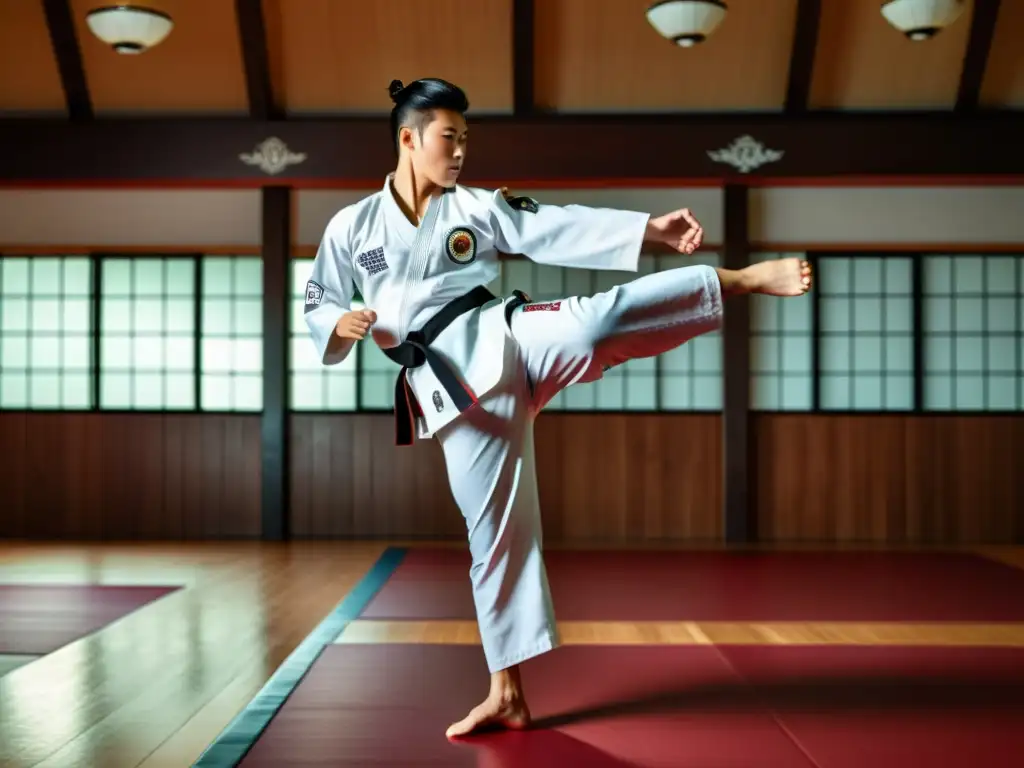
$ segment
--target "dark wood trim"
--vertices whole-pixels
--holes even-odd
[[[288,353],[289,339],[288,326],[291,213],[290,189],[282,186],[266,187],[262,192],[263,325],[263,410],[261,419],[262,461],[261,484],[261,527],[263,539],[279,541],[290,537],[288,512],[289,488],[289,438]]]
[[[236,14],[251,116],[260,120],[274,120],[283,119],[283,112],[275,103],[270,72],[269,57],[262,0],[236,0]]]
[[[750,321],[749,300],[748,296],[735,296],[728,299],[723,325],[723,400],[722,419],[723,441],[723,515],[725,540],[731,543],[754,542],[757,538],[755,503],[756,494],[751,491],[754,465],[751,461],[750,412]],[[748,234],[749,188],[736,184],[728,184],[724,191],[724,247],[722,251],[722,266],[727,269],[741,269],[748,265],[750,251]]]
[[[654,185],[742,183],[746,185],[817,182],[840,186],[870,178],[881,184],[912,178],[945,177],[951,184],[963,177],[988,177],[988,183],[1024,179],[1024,153],[1007,151],[1024,135],[1024,112],[953,114],[837,114],[814,111],[799,115],[772,114],[688,115],[483,117],[472,120],[472,150],[463,183],[518,186]],[[0,121],[0,144],[19,150],[0,154],[0,186],[48,183],[86,185],[119,184],[269,186],[337,186],[378,188],[395,163],[385,117],[272,121],[245,119],[128,119],[81,122],[33,119]],[[744,135],[783,155],[744,174],[726,162],[713,159],[713,153],[731,148]],[[303,159],[271,172],[242,159],[273,136]]]
[[[974,0],[971,25],[967,47],[964,57],[955,110],[960,111],[972,111],[978,107],[981,87],[994,35],[999,8],[1000,0]]]
[[[821,356],[820,352],[821,342],[821,291],[816,288],[820,277],[820,254],[816,252],[808,252],[805,256],[811,265],[814,282],[811,293],[811,332],[812,336],[811,355],[812,394],[811,411],[816,412],[821,411]]]
[[[799,0],[797,11],[796,25],[790,58],[790,66],[785,106],[786,113],[800,113],[807,109],[811,85],[816,48],[818,38],[821,6],[821,0]]]
[[[535,91],[534,87],[535,69],[534,65],[535,47],[535,23],[534,0],[513,0],[513,92],[514,114],[518,116],[532,115],[535,110]]]
[[[100,410],[101,396],[102,341],[102,282],[103,260],[99,254],[94,252],[89,255],[92,268],[92,292],[90,298],[91,324],[90,335],[90,345],[92,361],[92,368],[90,386],[92,402],[89,411],[96,411]]]
[[[202,411],[202,379],[204,371],[203,360],[203,329],[205,310],[203,296],[204,290],[203,253],[197,253],[193,256],[194,282],[194,296],[193,317],[194,331],[193,344],[194,366],[193,393],[195,410]]]
[[[913,333],[912,342],[913,364],[913,409],[915,413],[924,413],[924,335],[923,331],[924,315],[923,309],[924,279],[924,257],[922,253],[914,253],[912,257],[912,329]]]
[[[68,116],[73,120],[91,120],[93,116],[93,109],[75,26],[70,0],[43,0],[43,6],[52,47],[57,63],[63,89],[65,94]]]

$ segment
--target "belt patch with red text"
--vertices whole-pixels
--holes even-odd
[[[535,311],[557,311],[560,309],[561,301],[555,301],[553,302],[532,303],[524,306],[523,309],[524,312]]]

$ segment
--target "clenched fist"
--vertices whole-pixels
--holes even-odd
[[[366,334],[378,318],[373,310],[365,309],[345,313],[336,323],[335,334],[339,337],[345,339],[361,340],[365,338]]]
[[[703,228],[687,207],[656,218],[650,218],[645,239],[651,241],[664,243],[680,253],[691,254],[700,247],[703,237]]]

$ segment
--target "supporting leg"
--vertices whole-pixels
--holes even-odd
[[[520,371],[506,389],[490,393],[479,405],[438,433],[455,499],[466,520],[472,563],[470,577],[484,653],[491,676],[490,690],[484,701],[447,730],[449,738],[464,735],[487,723],[514,728],[525,728],[531,719],[519,676],[518,663],[548,651],[559,645],[555,617],[542,555],[542,533],[533,449],[533,419],[529,409],[529,389],[521,365],[512,369]]]

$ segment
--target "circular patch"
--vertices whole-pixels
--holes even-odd
[[[477,245],[475,236],[470,230],[463,227],[456,227],[449,231],[446,237],[446,253],[453,262],[463,265],[468,264],[475,260]]]

